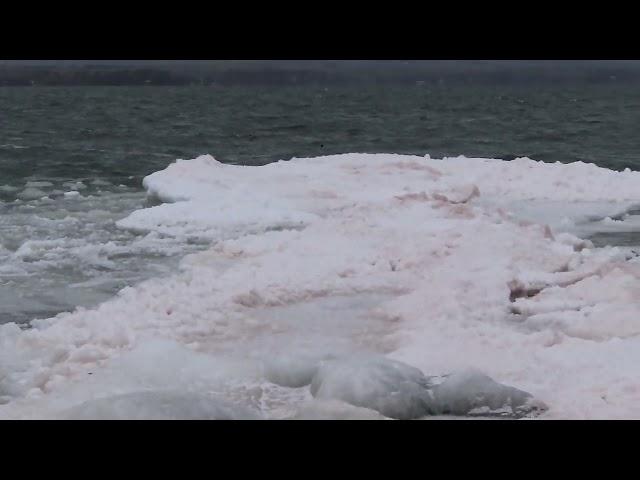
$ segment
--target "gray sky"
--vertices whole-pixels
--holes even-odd
[[[569,71],[573,69],[584,70],[616,69],[640,70],[640,61],[634,60],[492,60],[321,60],[25,60],[0,60],[0,66],[8,67],[15,66],[38,66],[79,67],[89,65],[136,67],[151,67],[171,70],[176,69],[183,69],[187,71],[209,71],[218,69],[251,68],[267,67],[278,69],[303,69],[337,71],[354,71],[373,68],[385,70],[404,69],[438,70],[444,72],[516,71],[520,69],[530,71]]]
[[[575,65],[604,66],[640,66],[640,60],[407,60],[255,60],[0,60],[1,65],[52,65],[69,66],[94,65],[98,64],[109,65],[135,66],[196,65],[216,66],[221,65],[243,65],[247,64],[281,66],[312,66],[335,65],[355,67],[362,66],[381,66],[401,68],[408,65],[432,66],[462,66],[479,65],[513,67],[526,66],[565,67]]]

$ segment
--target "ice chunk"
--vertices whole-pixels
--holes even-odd
[[[80,190],[85,189],[88,187],[81,181],[78,181],[74,182],[64,182],[61,186],[66,187],[72,190]]]
[[[141,391],[107,397],[85,402],[62,413],[61,417],[65,419],[134,420],[152,419],[157,420],[194,420],[198,419],[219,420],[255,420],[261,418],[257,413],[246,407],[230,403],[222,399],[201,394],[186,393],[166,391]]]
[[[310,385],[322,361],[334,358],[332,355],[319,355],[280,356],[276,359],[272,359],[265,364],[265,377],[271,382],[284,387],[297,388]]]
[[[398,419],[411,419],[429,415],[490,416],[520,417],[538,414],[547,408],[542,402],[535,400],[531,394],[499,383],[478,371],[469,370],[447,376],[442,383],[437,384],[437,377],[427,377],[419,370],[406,364],[375,355],[361,355],[354,357],[323,362],[312,382],[311,391],[315,398],[339,400],[356,406],[374,410],[388,417]]]
[[[543,403],[534,399],[532,395],[524,391],[498,383],[486,375],[476,370],[467,370],[448,376],[444,382],[433,388],[433,413],[438,414],[465,415],[521,417],[540,413],[548,408]]]
[[[431,382],[420,370],[406,364],[375,355],[358,355],[353,357],[323,362],[314,377],[311,386],[311,392],[316,398],[340,400],[356,406],[372,409],[388,417],[398,419],[411,419],[429,414],[431,398],[427,390]]]
[[[29,187],[23,190],[17,194],[17,197],[22,200],[28,201],[29,200],[39,199],[46,195],[47,193],[37,188]]]

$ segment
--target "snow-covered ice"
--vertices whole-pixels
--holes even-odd
[[[302,403],[295,415],[289,417],[289,419],[296,420],[384,420],[388,418],[373,410],[356,406],[336,400],[315,400]]]
[[[143,391],[102,398],[95,400],[90,400],[63,413],[60,418],[79,420],[85,419],[114,420],[150,419],[159,420],[255,420],[260,419],[260,415],[241,405],[233,405],[224,400],[216,400],[208,396],[195,394],[185,394],[180,392],[150,391]]]
[[[640,264],[628,250],[610,247],[596,248],[585,238],[595,231],[630,231],[639,223],[632,213],[640,203],[640,172],[616,172],[583,163],[550,164],[524,159],[509,161],[460,157],[443,159],[387,154],[347,154],[247,167],[221,164],[209,156],[178,162],[145,178],[144,185],[152,198],[166,203],[135,211],[117,226],[186,242],[210,242],[209,249],[187,256],[173,275],[140,283],[99,306],[33,322],[27,331],[14,324],[0,325],[0,418],[135,417],[227,417],[253,411],[261,418],[350,418],[407,417],[370,403],[371,393],[398,380],[387,367],[400,364],[405,411],[427,392],[440,403],[438,413],[473,414],[510,413],[500,408],[510,404],[512,413],[542,413],[539,418],[640,418]],[[424,379],[449,375],[439,386],[424,385]]]

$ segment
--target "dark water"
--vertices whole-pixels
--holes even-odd
[[[210,153],[221,161],[256,165],[291,157],[350,152],[390,152],[414,154],[483,156],[487,157],[528,156],[537,160],[569,162],[579,160],[617,169],[637,166],[640,159],[640,87],[605,85],[567,88],[411,87],[397,87],[348,89],[312,87],[286,88],[118,87],[0,88],[0,167],[5,180],[31,176],[72,178],[101,177],[124,180],[129,176],[142,176],[164,167],[170,160]]]
[[[460,155],[501,158],[527,156],[537,160],[568,162],[579,160],[614,169],[640,169],[640,87],[610,85],[578,87],[392,87],[346,88],[299,87],[291,88],[129,87],[66,87],[0,88],[0,322],[23,321],[102,301],[124,286],[171,270],[189,248],[170,239],[138,235],[118,230],[113,223],[146,202],[140,186],[142,177],[165,167],[176,158],[191,158],[207,152],[223,162],[257,165],[280,159],[350,152],[426,154],[436,157]],[[78,196],[63,195],[75,189]]]

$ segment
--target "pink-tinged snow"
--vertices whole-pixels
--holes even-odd
[[[321,360],[379,353],[435,376],[475,368],[501,383],[527,391],[550,408],[539,418],[640,418],[640,265],[623,248],[597,248],[575,236],[598,230],[632,231],[636,220],[623,214],[640,202],[640,172],[613,172],[588,164],[547,164],[526,159],[510,161],[464,158],[437,159],[387,154],[347,154],[248,167],[223,165],[209,156],[178,162],[144,179],[149,194],[167,203],[137,211],[117,224],[122,228],[150,231],[188,241],[212,241],[209,250],[186,257],[176,274],[126,288],[115,298],[92,310],[79,310],[35,323],[30,331],[11,324],[0,326],[0,418],[64,418],[102,415],[106,397],[115,396],[111,418],[134,417],[172,415],[174,407],[189,418],[208,415],[235,418],[226,402],[235,402],[267,418],[379,418],[378,413],[331,399],[313,398],[307,382]],[[202,395],[215,395],[225,400],[214,408],[201,404]],[[153,410],[154,401],[169,411]]]

